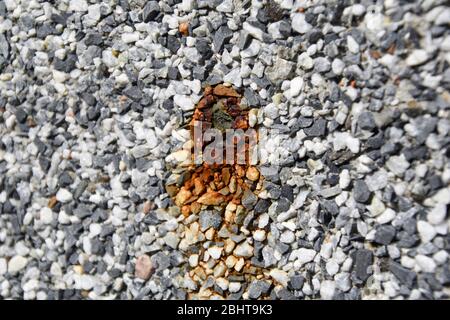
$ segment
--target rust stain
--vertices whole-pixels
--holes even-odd
[[[245,164],[227,164],[224,158],[223,163],[208,164],[204,162],[200,165],[187,168],[186,178],[181,185],[172,184],[166,186],[166,190],[180,209],[183,216],[187,218],[192,214],[198,214],[203,210],[212,209],[217,210],[222,216],[221,226],[215,230],[211,228],[204,231],[205,238],[215,243],[223,245],[222,255],[212,267],[202,260],[207,250],[201,245],[197,246],[198,250],[194,253],[199,255],[199,264],[188,271],[189,276],[201,286],[208,276],[225,277],[234,276],[250,282],[254,279],[269,279],[268,270],[252,265],[251,258],[234,256],[233,251],[239,243],[235,243],[227,237],[222,238],[217,231],[226,228],[231,234],[242,235],[240,230],[247,211],[242,204],[242,198],[246,189],[257,195],[261,188],[263,179],[257,167],[249,164],[249,143],[245,140]],[[224,133],[224,129],[241,129],[246,130],[249,126],[247,108],[241,105],[241,94],[231,87],[220,84],[213,87],[208,85],[204,90],[204,94],[195,108],[189,127],[193,144],[202,150],[206,147],[202,140],[194,141],[194,127],[195,121],[201,121],[201,129],[203,134],[208,128],[215,128],[220,130]],[[209,296],[219,294],[210,289],[201,288],[188,294],[188,298],[207,299]],[[236,260],[236,265],[243,264],[239,267],[227,267],[228,259]],[[232,146],[223,145],[225,155],[227,147],[232,147],[240,141],[237,136],[232,142]],[[185,226],[186,230],[192,227],[192,223]],[[188,251],[184,253],[188,256],[193,253]],[[237,152],[234,152],[235,160],[237,160]],[[231,206],[235,210],[227,210]],[[245,238],[249,235],[243,234]]]

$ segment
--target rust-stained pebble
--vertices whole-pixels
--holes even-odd
[[[189,23],[187,22],[182,22],[180,23],[178,28],[180,33],[184,36],[188,36],[189,34]]]
[[[213,93],[218,96],[238,97],[240,97],[240,96],[233,88],[224,86],[225,85],[218,85],[213,89]]]
[[[184,188],[181,188],[177,195],[175,199],[175,202],[177,206],[181,206],[187,202],[192,195],[192,194],[190,191],[183,187]]]
[[[195,178],[194,181],[194,193],[195,195],[199,195],[203,193],[204,192],[206,188],[204,184],[200,178]]]
[[[190,207],[190,208],[192,212],[192,213],[196,214],[200,212],[201,208],[201,204],[200,204],[197,202],[193,202]]]
[[[210,86],[206,86],[204,90],[204,94],[205,96],[210,95],[213,93],[213,88]]]
[[[230,181],[231,174],[230,173],[230,168],[228,167],[226,167],[222,169],[222,179],[225,185],[228,185]]]
[[[251,167],[248,168],[246,174],[247,179],[251,180],[252,181],[257,181],[259,178],[259,172],[256,167],[251,166]]]
[[[172,197],[176,195],[179,189],[176,185],[167,185],[166,187],[166,191],[169,195],[170,196]]]
[[[218,192],[212,191],[210,191],[200,197],[197,201],[202,204],[207,205],[214,205],[214,206],[222,204],[226,199],[226,197]]]
[[[147,200],[148,201],[144,202],[143,207],[143,212],[144,214],[148,214],[152,208],[153,207],[153,203],[151,201]]]
[[[191,207],[188,205],[184,205],[181,209],[181,211],[182,215],[186,217],[190,214],[191,210]]]
[[[48,207],[51,209],[55,207],[57,203],[57,201],[56,196],[53,196],[49,199],[48,203]]]

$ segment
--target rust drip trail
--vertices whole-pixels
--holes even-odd
[[[263,178],[256,166],[250,165],[249,158],[249,143],[245,141],[245,163],[239,164],[222,161],[212,164],[205,162],[195,165],[194,160],[181,174],[181,179],[166,185],[166,190],[184,217],[184,232],[178,248],[185,253],[189,266],[184,277],[193,281],[196,285],[196,289],[190,288],[188,297],[194,299],[208,299],[214,296],[227,297],[226,291],[216,292],[209,283],[218,281],[237,282],[248,283],[255,279],[268,278],[268,271],[253,265],[254,250],[252,232],[256,228],[247,217],[255,204],[262,189]],[[222,85],[209,86],[204,89],[204,95],[195,108],[190,124],[192,155],[195,146],[204,152],[208,144],[201,139],[195,139],[194,128],[200,122],[202,133],[211,128],[219,130],[224,136],[227,129],[238,129],[247,130],[249,126],[247,107],[241,103],[241,95],[233,88]],[[230,146],[236,151],[236,146],[224,144],[223,155]],[[210,215],[216,219],[209,224],[207,220]],[[235,152],[235,161],[239,153]],[[239,142],[233,139],[233,143]]]

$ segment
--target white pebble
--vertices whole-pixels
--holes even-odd
[[[228,289],[230,293],[234,293],[238,292],[241,288],[241,284],[238,282],[231,282],[229,285]]]
[[[434,227],[427,222],[422,220],[421,220],[417,222],[417,228],[421,239],[423,243],[427,243],[431,241],[436,235],[436,231]]]
[[[194,103],[191,98],[185,95],[181,95],[177,94],[174,97],[174,104],[178,106],[184,111],[188,111],[193,109],[194,107]]]
[[[376,219],[379,224],[385,224],[391,221],[395,218],[396,214],[395,211],[390,208],[387,208],[381,215],[376,218],[378,219]]]
[[[316,255],[317,254],[316,251],[315,251],[311,249],[301,248],[296,250],[291,253],[291,257],[293,257],[302,265],[304,264],[312,261]]]
[[[358,53],[359,53],[359,45],[356,41],[352,36],[347,36],[347,45],[350,52],[355,54]]]
[[[255,232],[254,230],[253,237],[256,241],[260,241],[261,242],[265,240],[266,236],[266,234],[264,230],[256,230]]]
[[[337,58],[333,60],[332,65],[332,70],[334,74],[338,75],[342,74],[343,70],[345,66],[344,62],[340,59]]]
[[[72,200],[73,198],[72,193],[71,193],[66,189],[64,188],[60,188],[62,189],[59,189],[56,195],[56,200],[62,203],[66,203]]]
[[[282,284],[283,286],[287,286],[289,279],[288,275],[285,271],[278,269],[272,269],[270,272],[270,276],[276,281]]]
[[[223,248],[217,247],[210,247],[212,248],[208,248],[208,252],[213,259],[218,260],[221,256]]]
[[[433,259],[424,255],[417,255],[415,258],[416,263],[420,268],[423,272],[434,273],[434,272],[436,268],[436,264]]]
[[[349,170],[345,169],[340,173],[339,184],[340,188],[343,189],[347,188],[349,185],[351,181]]]
[[[293,79],[292,78],[290,85],[290,92],[292,97],[294,97],[298,96],[303,88],[303,86],[304,82],[302,77],[297,77]]]
[[[441,224],[445,219],[447,214],[447,208],[446,204],[442,203],[438,203],[432,210],[431,209],[427,216],[428,221],[432,224],[435,225]]]
[[[2,258],[0,258],[0,276],[1,276],[7,272],[7,264],[6,259]]]
[[[416,66],[422,64],[428,60],[429,59],[429,55],[428,54],[425,50],[421,49],[415,49],[406,59],[406,64],[409,66]]]
[[[332,300],[335,292],[335,283],[334,281],[326,280],[327,281],[323,281],[320,285],[320,293],[321,299],[326,300]]]
[[[330,276],[334,276],[339,270],[339,265],[336,261],[332,260],[331,260],[326,263],[326,268],[327,272]]]
[[[53,220],[53,213],[51,209],[47,207],[43,207],[40,213],[40,221],[45,224],[51,224]]]
[[[297,13],[292,16],[292,29],[297,32],[301,34],[305,34],[306,33],[312,29],[312,27],[305,19],[305,15],[302,13]]]
[[[28,259],[22,256],[15,256],[11,258],[8,263],[8,272],[12,274],[14,274],[25,268],[28,262]]]
[[[445,250],[441,250],[437,252],[433,255],[434,262],[435,261],[438,263],[436,264],[442,265],[446,262],[448,257],[448,253]]]

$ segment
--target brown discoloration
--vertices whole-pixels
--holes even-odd
[[[213,191],[209,191],[198,198],[197,202],[201,204],[208,205],[216,206],[220,205],[225,202],[227,198],[223,195],[218,192]]]
[[[135,272],[135,276],[143,280],[148,280],[151,276],[153,274],[154,270],[150,257],[145,254],[140,256],[136,259]]]
[[[237,159],[238,150],[236,150],[240,138],[236,137],[230,146],[224,145],[224,162],[212,165],[205,162],[200,165],[189,168],[189,174],[182,184],[166,186],[166,190],[180,209],[182,215],[186,220],[183,239],[189,239],[195,243],[196,251],[192,252],[189,246],[185,250],[186,256],[195,253],[199,258],[199,263],[187,272],[190,278],[200,284],[199,288],[187,296],[191,298],[206,299],[213,295],[218,295],[211,289],[206,289],[201,286],[209,276],[220,277],[236,276],[250,282],[254,279],[269,278],[267,270],[252,265],[251,258],[237,257],[232,254],[237,244],[227,237],[221,238],[219,230],[227,230],[233,234],[239,234],[247,212],[241,204],[244,191],[248,189],[258,196],[263,180],[256,166],[251,166],[249,162],[250,141],[258,139],[257,135],[244,140],[244,149],[239,151],[246,153],[244,164],[229,164],[225,163],[226,148],[234,148],[235,163]],[[245,130],[249,128],[248,119],[248,111],[240,105],[241,96],[234,88],[221,85],[213,87],[209,86],[205,87],[203,96],[195,108],[190,124],[191,139],[194,140],[194,129],[195,121],[201,121],[202,134],[206,129],[213,128],[219,125],[225,140],[224,123],[230,119],[230,128]],[[199,215],[203,210],[212,210],[220,212],[223,220],[219,228],[209,228],[202,233],[199,229],[197,218],[191,219],[191,215]],[[224,246],[219,259],[213,264],[204,261],[205,255],[209,255],[207,248],[203,247],[203,241],[210,241]],[[193,142],[202,152],[206,146],[201,139]],[[221,113],[219,123],[215,117],[217,112]],[[250,232],[254,226],[248,226]]]
[[[56,205],[58,201],[57,202],[56,196],[52,196],[49,200],[48,203],[48,207],[51,209],[53,209]]]
[[[196,195],[199,195],[203,193],[204,192],[206,188],[203,182],[200,178],[195,178],[194,181],[194,192],[192,192]]]
[[[371,57],[375,59],[377,59],[381,58],[381,54],[380,52],[375,50],[371,50],[370,53]]]
[[[148,214],[153,207],[154,207],[154,203],[148,200],[144,202],[143,207],[143,212],[144,214]]]
[[[192,194],[187,188],[183,187],[182,187],[178,193],[175,198],[175,202],[177,206],[181,206],[184,204],[191,198]]]
[[[249,180],[253,181],[257,181],[259,178],[259,171],[254,167],[252,166],[247,169],[246,176]]]
[[[393,55],[395,52],[396,46],[394,42],[387,50],[386,52],[389,54]]]
[[[184,36],[188,36],[189,34],[189,23],[187,22],[182,22],[180,23],[178,28],[180,33]]]
[[[224,86],[225,85],[220,85],[215,86],[213,90],[214,95],[220,96],[235,97],[240,97],[240,96],[233,88]]]

